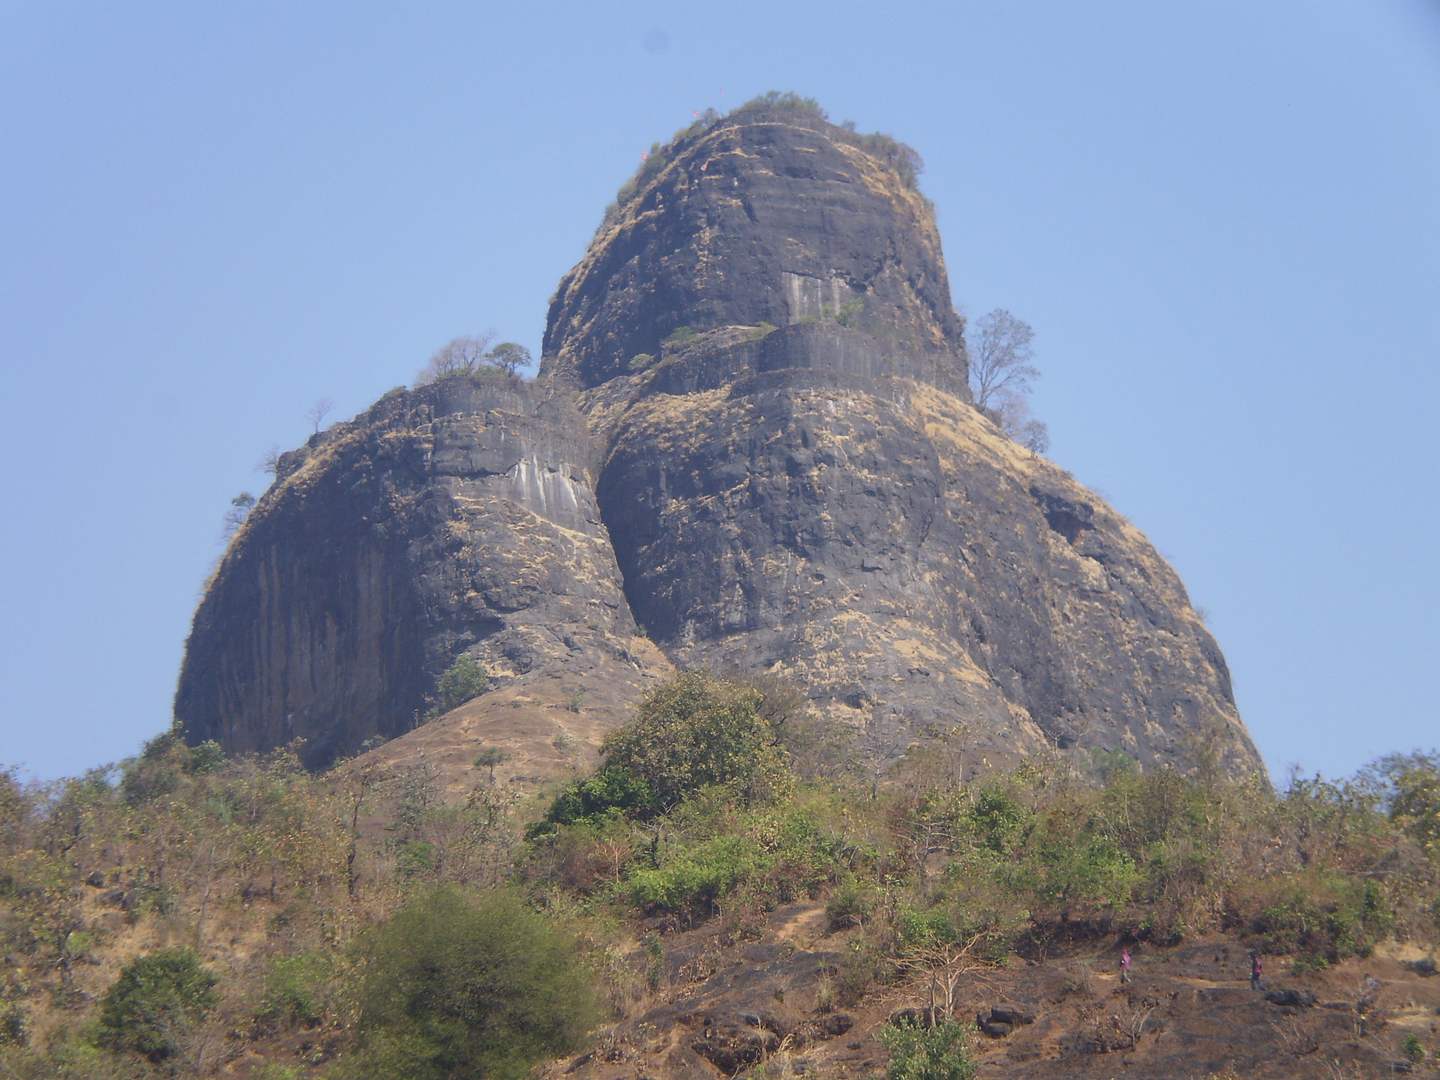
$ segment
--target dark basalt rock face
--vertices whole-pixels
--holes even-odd
[[[952,309],[931,207],[895,171],[854,144],[851,134],[808,117],[763,112],[726,120],[671,147],[671,160],[612,219],[556,293],[546,338],[545,372],[580,389],[579,402],[604,450],[596,488],[635,617],[677,663],[788,674],[833,716],[865,731],[868,752],[891,757],[925,734],[958,734],[974,762],[999,763],[1047,744],[1122,749],[1149,763],[1187,758],[1191,737],[1208,737],[1231,765],[1255,767],[1259,760],[1238,718],[1224,661],[1173,572],[1138,532],[1065,473],[1007,440],[968,403],[962,322]]]
[[[879,160],[841,138],[829,125],[807,126],[792,114],[761,115],[723,121],[673,147],[670,163],[600,233],[583,261],[560,282],[550,313],[544,348],[548,369],[588,388],[625,373],[634,356],[658,353],[676,330],[742,325],[784,326],[808,321],[865,324],[875,358],[905,356],[908,374],[928,373],[964,395],[963,326],[954,310],[929,203]]]
[[[502,377],[482,382],[457,377],[411,392],[395,391],[354,421],[336,426],[282,460],[279,475],[230,547],[196,615],[177,695],[176,712],[192,740],[215,738],[232,750],[264,749],[304,738],[306,761],[322,764],[376,736],[396,736],[412,728],[437,680],[461,652],[471,651],[502,681],[573,656],[597,660],[622,652],[633,625],[588,474],[591,452],[582,421],[565,395]]]
[[[234,543],[196,617],[176,706],[189,734],[249,750],[304,736],[317,763],[377,735],[406,732],[453,657],[469,648],[503,678],[523,679],[568,663],[572,674],[626,661],[636,621],[675,663],[781,674],[799,683],[823,711],[861,731],[866,754],[893,759],[917,739],[950,735],[972,766],[999,765],[1046,745],[1120,748],[1146,763],[1185,762],[1201,736],[1234,768],[1260,765],[1236,712],[1226,665],[1175,574],[1137,530],[1054,465],[1017,447],[969,403],[962,321],[953,309],[930,204],[869,143],[804,113],[747,110],[685,135],[607,222],[552,300],[540,380],[530,385],[453,380],[393,397],[285,459],[281,475]]]

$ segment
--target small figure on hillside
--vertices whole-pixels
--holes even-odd
[[[1257,991],[1262,989],[1262,962],[1261,957],[1257,950],[1251,949],[1249,953],[1250,965],[1250,988]]]
[[[1380,989],[1380,982],[1367,972],[1362,982],[1359,996],[1355,1007],[1357,1015],[1357,1029],[1359,1034],[1363,1036],[1368,1033],[1371,1016],[1375,1009]]]
[[[1120,982],[1122,985],[1130,983],[1130,972],[1132,961],[1131,954],[1127,946],[1122,948],[1119,964],[1120,970]]]

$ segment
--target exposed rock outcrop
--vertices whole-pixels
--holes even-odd
[[[637,624],[672,662],[788,675],[825,711],[862,732],[867,754],[890,759],[927,734],[957,735],[975,765],[1000,764],[1046,744],[1121,749],[1148,763],[1186,760],[1192,738],[1204,735],[1235,768],[1260,764],[1236,711],[1225,662],[1174,573],[1139,532],[1062,470],[1010,442],[969,403],[962,321],[953,309],[932,208],[882,146],[801,111],[754,109],[699,126],[673,143],[607,221],[552,300],[540,379],[529,385],[452,380],[390,397],[285,460],[281,475],[232,546],[197,615],[176,706],[189,734],[246,750],[306,737],[312,762],[411,729],[442,671],[465,649],[484,659],[513,697],[541,684],[611,688],[616,718],[667,662],[633,638]],[[463,710],[468,725],[406,736],[463,747],[490,723],[485,697]]]
[[[582,421],[565,395],[503,377],[489,380],[448,379],[414,391],[394,391],[354,421],[337,425],[281,461],[277,480],[236,536],[197,612],[177,695],[177,711],[191,739],[217,738],[232,750],[256,750],[305,739],[305,760],[320,765],[376,736],[392,737],[413,729],[440,675],[465,651],[475,655],[501,685],[543,670],[571,667],[572,683],[600,668],[636,668],[634,627],[590,481],[591,452]]]
[[[962,323],[952,310],[931,207],[897,172],[855,145],[851,134],[805,116],[761,112],[724,120],[672,147],[672,159],[613,219],[557,291],[546,339],[545,372],[580,387],[579,402],[604,450],[596,488],[637,620],[677,662],[790,674],[833,714],[866,731],[870,753],[894,756],[921,732],[959,732],[977,760],[996,763],[1050,743],[1120,748],[1148,762],[1185,758],[1187,740],[1204,731],[1233,765],[1259,763],[1238,719],[1225,663],[1173,572],[1135,529],[1055,466],[1017,447],[968,404]]]

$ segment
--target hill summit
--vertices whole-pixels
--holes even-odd
[[[651,154],[552,299],[538,378],[460,375],[391,394],[281,459],[275,482],[234,538],[197,611],[177,691],[176,716],[190,739],[255,751],[303,738],[311,766],[390,738],[380,754],[423,753],[469,766],[477,742],[506,742],[513,768],[543,777],[563,767],[567,746],[594,746],[673,665],[780,677],[801,689],[822,714],[861,733],[865,753],[881,764],[924,739],[953,739],[976,769],[1010,763],[1043,746],[1121,751],[1146,764],[1188,764],[1202,741],[1235,770],[1259,769],[1259,759],[1237,713],[1225,661],[1174,572],[1139,531],[1060,468],[1011,441],[970,402],[963,318],[954,310],[932,208],[915,184],[919,158],[896,141],[831,124],[806,102],[768,98],[723,117],[709,115]],[[448,712],[441,681],[467,662],[488,673],[484,692]]]

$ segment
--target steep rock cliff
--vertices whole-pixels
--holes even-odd
[[[1122,749],[1149,763],[1187,758],[1192,737],[1210,738],[1233,765],[1259,762],[1238,717],[1224,660],[1174,574],[1140,533],[1062,471],[1011,442],[968,404],[963,326],[953,310],[931,208],[903,175],[845,131],[803,114],[755,110],[729,118],[673,144],[666,163],[612,218],[556,293],[546,338],[545,374],[579,388],[578,401],[603,449],[596,490],[637,620],[676,662],[788,674],[834,716],[865,732],[869,753],[892,757],[925,732],[958,734],[978,761],[997,763],[1048,743]]]
[[[863,752],[883,761],[936,734],[958,740],[976,767],[1003,763],[1045,744],[1126,750],[1144,762],[1186,761],[1198,736],[1240,769],[1260,763],[1237,714],[1224,660],[1173,571],[1139,532],[1060,469],[1010,442],[969,403],[963,322],[953,309],[932,208],[915,187],[903,147],[835,127],[805,111],[757,108],[697,125],[666,148],[607,217],[582,261],[562,280],[550,307],[540,379],[531,384],[458,378],[388,398],[292,455],[227,554],[196,616],[176,705],[188,734],[248,750],[304,737],[317,764],[374,737],[404,735],[380,755],[444,758],[465,769],[475,744],[511,736],[540,776],[564,766],[545,742],[558,728],[592,748],[671,662],[790,677],[826,712],[861,732]],[[464,650],[483,659],[498,687],[447,717],[412,731],[440,674]]]
[[[448,379],[415,391],[394,391],[354,421],[337,425],[282,460],[276,482],[235,537],[198,609],[177,693],[176,712],[192,739],[216,738],[235,751],[268,748],[302,737],[307,761],[320,765],[376,736],[391,737],[413,729],[440,675],[465,651],[475,656],[500,684],[559,667],[572,667],[575,680],[598,669],[638,667],[631,650],[634,627],[590,481],[591,451],[582,421],[565,394],[502,377]]]

